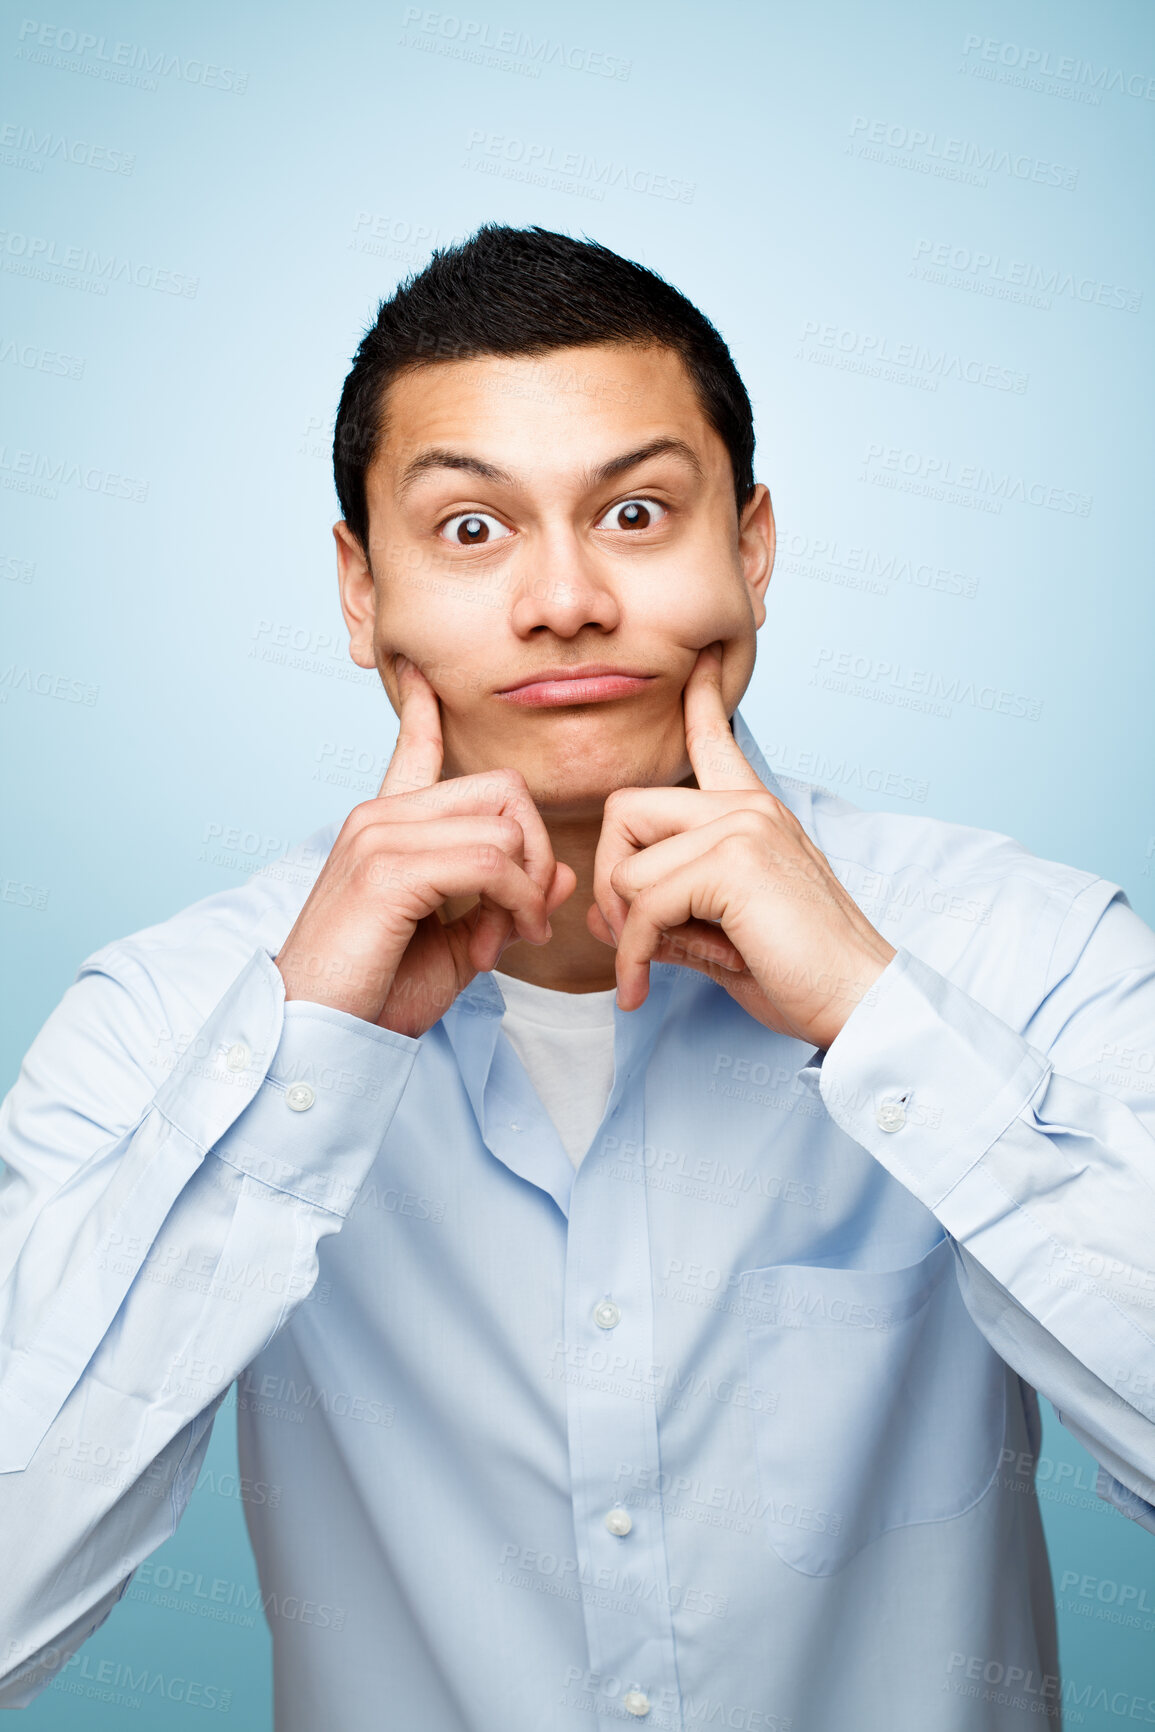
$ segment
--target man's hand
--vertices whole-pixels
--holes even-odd
[[[591,934],[617,947],[618,1003],[628,1011],[646,999],[650,961],[679,963],[710,976],[765,1027],[827,1048],[851,1012],[896,953],[858,908],[790,811],[765,788],[733,738],[722,701],[720,654],[712,647],[701,652],[683,694],[687,750],[699,788],[623,789],[609,795],[595,862],[594,902],[586,916]]]
[[[308,999],[415,1038],[434,1025],[477,972],[492,969],[506,944],[519,938],[541,945],[550,937],[549,915],[573,892],[577,879],[571,867],[556,862],[546,828],[521,775],[510,768],[440,782],[443,748],[438,697],[414,664],[397,657],[400,724],[397,742],[378,795],[353,809],[275,961],[285,981],[286,999]],[[476,894],[478,902],[452,921],[439,912],[447,898]]]

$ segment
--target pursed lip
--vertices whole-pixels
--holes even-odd
[[[648,674],[638,667],[615,667],[609,662],[578,662],[576,667],[571,663],[566,667],[540,667],[510,686],[502,686],[497,696],[502,699],[511,691],[521,691],[522,686],[544,686],[560,679],[600,679],[605,674],[622,674],[625,679],[652,679],[656,675]]]
[[[559,707],[584,705],[632,696],[646,689],[656,676],[646,672],[599,663],[543,669],[512,686],[500,690],[494,695],[517,707]]]

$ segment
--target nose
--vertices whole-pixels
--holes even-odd
[[[619,601],[592,550],[584,548],[572,531],[552,535],[540,544],[532,568],[520,583],[513,606],[511,622],[516,633],[523,638],[544,629],[562,638],[572,638],[588,626],[609,633],[621,622]]]

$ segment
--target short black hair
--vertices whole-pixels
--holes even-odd
[[[386,388],[401,374],[419,366],[482,356],[538,356],[561,348],[616,343],[676,350],[689,372],[705,416],[728,448],[739,514],[753,494],[754,430],[750,401],[727,346],[714,326],[689,300],[657,274],[598,243],[543,229],[486,224],[464,242],[436,251],[426,268],[406,278],[390,299],[381,301],[375,321],[363,337],[343,386],[334,431],[334,478],[343,518],[365,552],[369,549],[365,478],[380,443]]]

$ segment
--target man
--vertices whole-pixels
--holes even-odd
[[[4,1111],[7,1303],[0,1394],[4,1702],[27,1703],[100,1622],[188,1503],[216,1411],[235,1380],[248,1521],[273,1636],[279,1732],[545,1732],[610,1724],[966,1732],[1059,1720],[1053,1594],[1033,1486],[1040,1389],[1099,1462],[1101,1495],[1155,1532],[1152,1101],[1108,1055],[1143,1047],[1155,1002],[1155,939],[1114,884],[1032,856],[1005,837],[925,819],[863,813],[822,790],[773,778],[735,707],[751,676],[775,542],[769,496],[753,479],[751,408],[724,343],[698,311],[654,275],[589,242],[493,227],[445,253],[383,305],[345,384],[335,434],[338,576],[354,661],[378,669],[401,725],[381,793],[249,882],[94,954],[34,1044]]]

